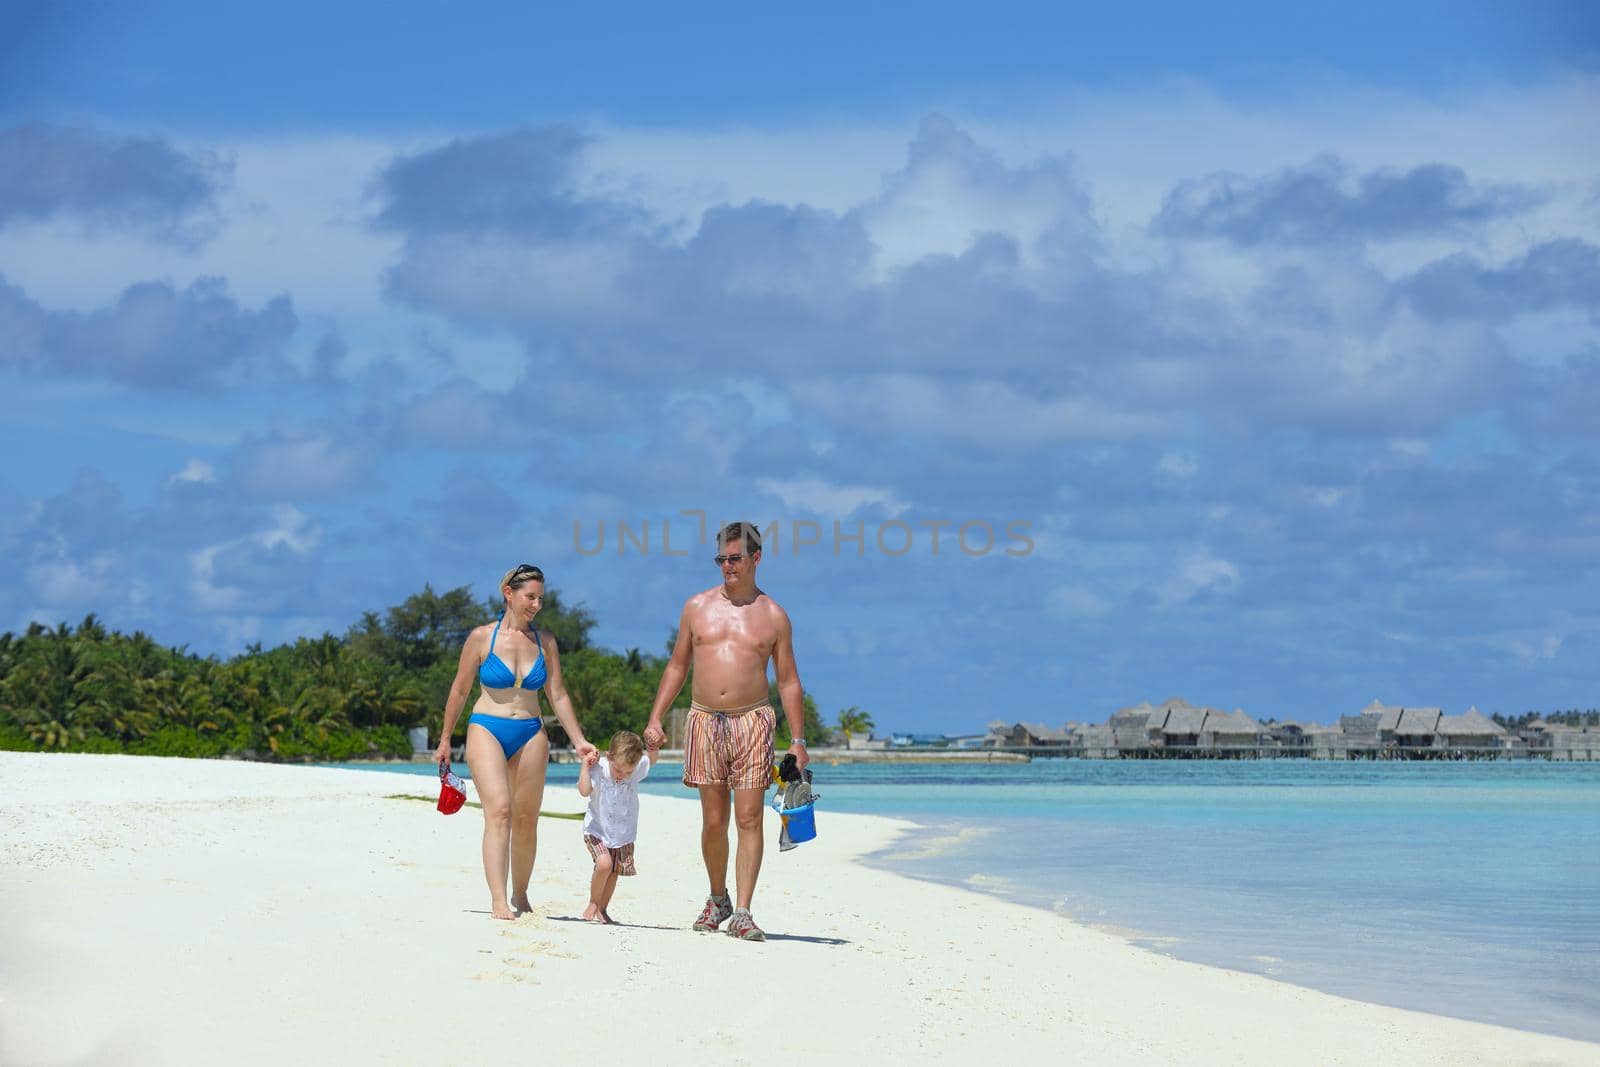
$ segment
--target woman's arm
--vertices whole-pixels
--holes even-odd
[[[558,649],[554,635],[540,630],[539,637],[545,656],[547,668],[546,695],[559,721],[572,741],[577,755],[582,758],[597,750],[585,737],[575,715],[570,698],[565,688],[561,672]]]
[[[450,759],[452,747],[450,741],[455,725],[472,687],[481,659],[476,646],[481,642],[481,627],[473,630],[464,641],[457,671],[446,701],[441,737],[436,752],[436,762],[444,762]]]

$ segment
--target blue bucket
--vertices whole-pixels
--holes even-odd
[[[791,842],[799,843],[812,840],[816,837],[816,829],[814,817],[814,807],[811,802],[798,807],[780,811]]]

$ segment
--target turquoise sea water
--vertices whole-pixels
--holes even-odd
[[[924,828],[872,862],[912,876],[991,893],[1116,929],[1159,952],[1272,977],[1359,999],[1600,1041],[1600,764],[1041,760],[1026,765],[815,765],[819,834],[825,834],[828,811],[894,815]],[[671,772],[645,784],[647,793],[688,796]],[[575,765],[551,766],[551,781],[576,781]]]

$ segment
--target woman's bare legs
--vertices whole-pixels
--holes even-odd
[[[523,747],[509,763],[509,776],[513,789],[510,830],[510,856],[511,904],[519,913],[532,910],[527,894],[536,857],[538,822],[546,779],[549,751],[549,740],[543,729]]]
[[[498,919],[515,919],[515,914],[506,896],[512,822],[512,781],[509,766],[499,741],[484,727],[469,723],[466,744],[466,758],[475,788],[483,808],[484,824],[482,851],[486,879],[491,895],[491,914]]]

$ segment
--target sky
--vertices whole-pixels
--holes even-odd
[[[759,584],[791,613],[801,677],[826,717],[856,705],[885,730],[976,734],[989,721],[1102,721],[1120,706],[1168,697],[1270,717],[1329,722],[1372,701],[1513,713],[1600,704],[1600,11],[1585,3],[1126,4],[1091,13],[1043,3],[664,7],[660,5],[282,3],[241,12],[211,3],[18,3],[0,5],[0,619],[0,631],[84,618],[215,656],[335,632],[430,585],[492,595],[497,575],[525,560],[595,614],[600,645],[661,653],[686,597],[719,581],[705,530],[738,518],[768,531]]]

